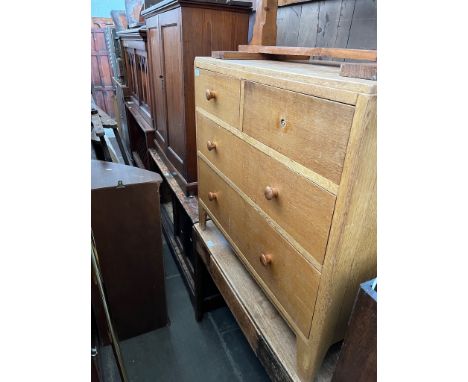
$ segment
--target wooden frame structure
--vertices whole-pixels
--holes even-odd
[[[277,30],[276,21],[278,5],[285,5],[301,1],[282,2],[279,0],[257,0],[256,9],[256,16],[252,38],[249,45],[239,45],[238,51],[213,51],[211,57],[221,59],[252,60],[267,59],[274,59],[286,61],[293,60],[310,60],[314,58],[328,58],[344,60],[344,59],[360,61],[358,62],[327,61],[326,64],[340,66],[340,75],[346,77],[350,77],[373,80],[377,80],[377,51],[373,50],[317,47],[294,47],[276,46],[276,38]],[[318,63],[323,64],[322,60]]]

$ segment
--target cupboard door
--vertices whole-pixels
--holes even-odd
[[[160,37],[160,29],[157,20],[158,16],[154,16],[156,26],[148,29],[148,45],[150,60],[152,83],[153,109],[152,111],[155,122],[156,139],[162,148],[166,150],[167,140],[167,129],[165,104],[164,81],[164,77],[161,52],[162,52]]]
[[[159,15],[161,54],[163,70],[163,80],[165,96],[167,129],[167,150],[166,154],[168,158],[178,171],[185,177],[185,141],[186,137],[185,126],[185,120],[182,59],[181,42],[180,13],[180,8]]]

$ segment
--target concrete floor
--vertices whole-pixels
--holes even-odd
[[[163,246],[166,280],[166,292],[170,322],[168,326],[121,342],[121,347],[128,377],[131,382],[211,382],[228,381],[251,382],[265,382],[270,380],[245,338],[231,313],[227,307],[220,308],[205,314],[204,319],[200,322],[196,322],[190,299],[178,269],[172,257],[165,241]],[[331,348],[316,379],[317,382],[330,382],[339,355],[339,345]],[[103,358],[108,361],[103,363],[106,382],[120,382],[117,371],[113,365],[111,347],[107,346],[102,351]]]
[[[170,322],[168,326],[121,342],[121,348],[128,376],[131,382],[172,381],[176,382],[263,381],[270,381],[249,345],[228,308],[225,307],[206,313],[201,323],[196,321],[190,300],[181,276],[165,242],[163,248],[165,264],[167,304]],[[120,381],[119,376],[109,361],[105,366],[106,382]],[[110,346],[102,350],[105,358],[112,357]]]

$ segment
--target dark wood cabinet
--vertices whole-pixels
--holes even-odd
[[[211,3],[180,0],[164,0],[141,13],[145,18],[148,31],[148,50],[152,97],[152,112],[155,131],[155,145],[156,149],[186,194],[197,194],[197,184],[194,81],[194,57],[199,56],[210,56],[213,50],[237,50],[238,45],[247,43],[250,2],[243,6],[229,6]]]
[[[148,149],[154,146],[154,131],[152,113],[152,101],[149,71],[147,47],[147,32],[145,27],[118,32],[123,48],[123,54],[125,65],[125,74],[127,87],[125,97],[125,106],[128,132],[132,157],[136,165],[141,168],[148,168]]]
[[[165,326],[168,321],[165,292],[160,214],[159,187],[162,180],[159,175],[149,171],[110,162],[92,161],[91,224],[96,246],[96,254],[106,294],[107,302],[115,331],[119,340],[123,340]],[[106,336],[107,332],[103,310],[93,297],[93,309],[101,335]],[[93,296],[97,295],[93,286]]]

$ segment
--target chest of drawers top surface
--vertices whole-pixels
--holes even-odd
[[[256,81],[273,86],[278,86],[287,89],[351,104],[356,104],[356,93],[373,95],[377,94],[377,85],[376,81],[345,77],[339,76],[340,68],[335,66],[267,60],[224,60],[207,57],[196,57],[195,62],[196,67],[217,72],[244,79]],[[319,88],[329,88],[328,93]]]

